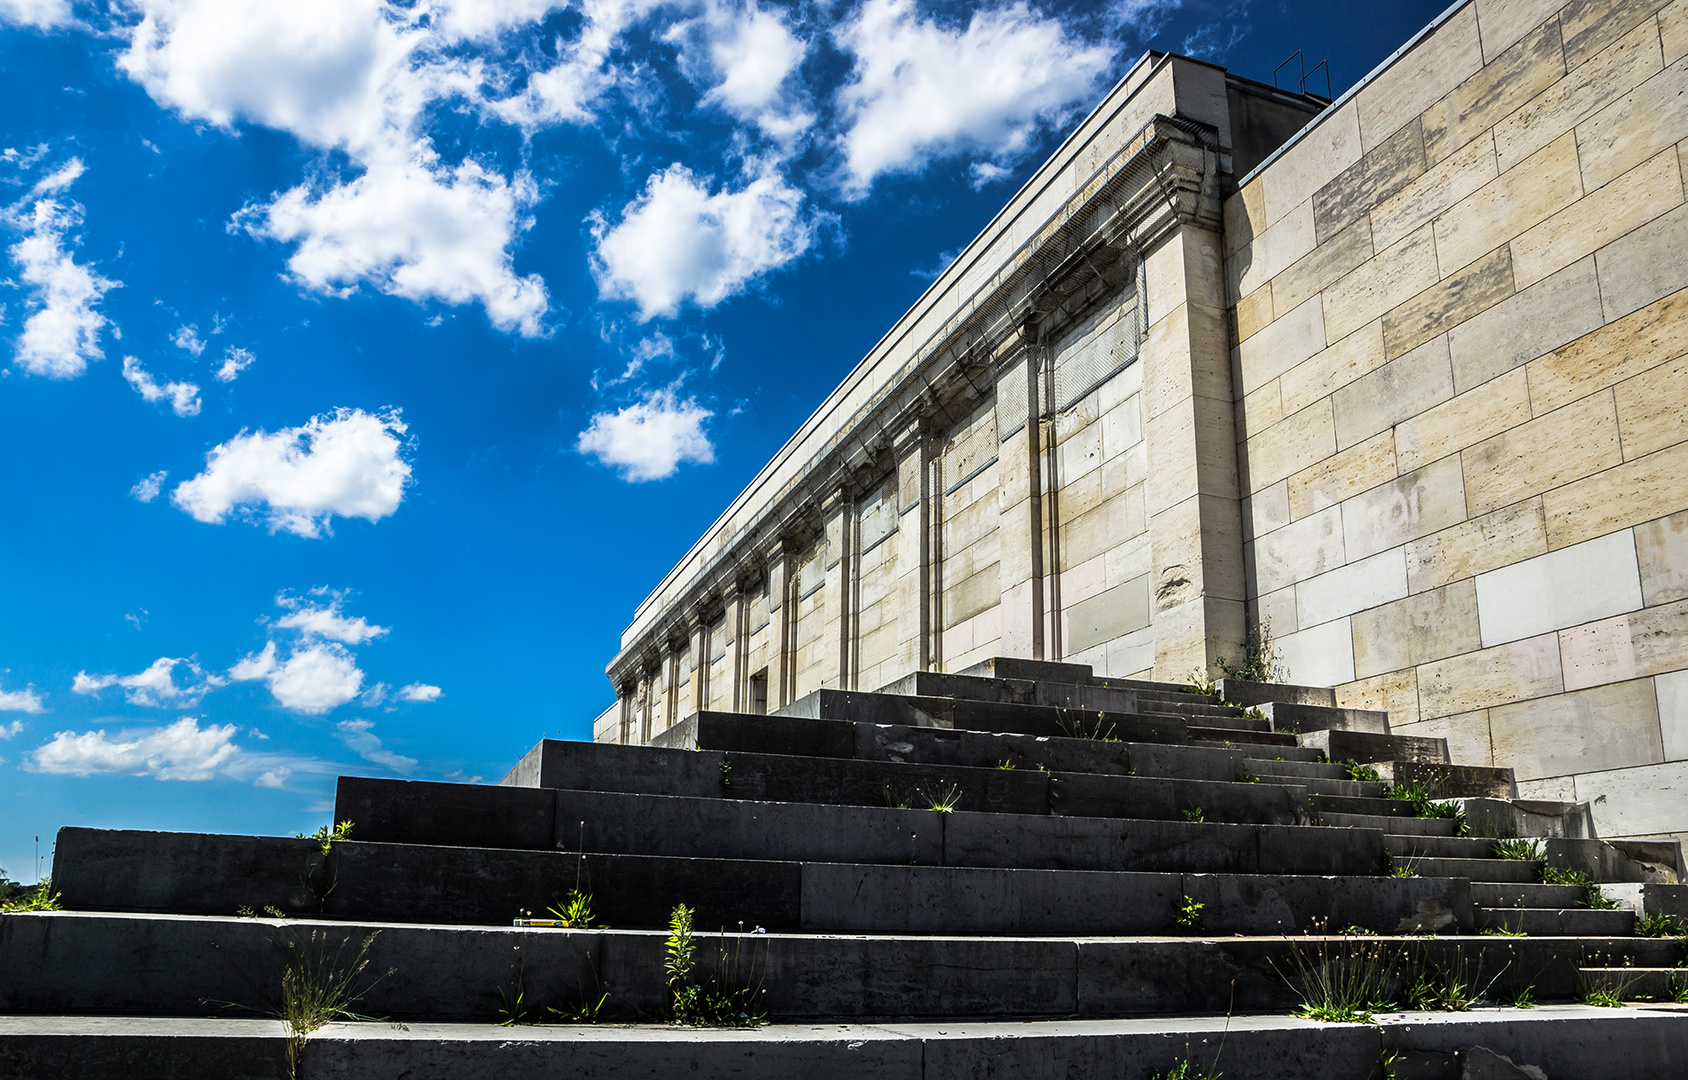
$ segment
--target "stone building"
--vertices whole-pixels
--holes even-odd
[[[1146,54],[795,434],[639,607],[608,670],[619,700],[594,726],[598,741],[642,742],[698,709],[766,712],[818,688],[874,690],[913,670],[955,670],[996,655],[1088,662],[1102,675],[1178,680],[1240,653],[1247,626],[1269,620],[1292,682],[1335,686],[1340,704],[1387,709],[1395,732],[1447,737],[1455,762],[1514,766],[1523,796],[1589,801],[1603,837],[1688,833],[1688,0],[1469,0],[1458,3],[1335,103],[1284,93],[1179,55]]]

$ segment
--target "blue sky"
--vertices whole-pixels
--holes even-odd
[[[0,564],[0,869],[26,881],[60,825],[286,833],[326,822],[338,773],[495,780],[540,736],[583,738],[612,694],[602,670],[637,602],[788,435],[1145,47],[1198,54],[1260,79],[1295,48],[1329,61],[1338,94],[1437,14],[1436,4],[1158,0],[1058,6],[863,0],[774,5],[756,0],[118,0],[0,0]]]

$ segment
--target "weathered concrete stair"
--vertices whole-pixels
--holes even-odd
[[[279,1076],[270,1029],[238,1018],[272,1005],[289,945],[345,956],[371,933],[370,970],[393,972],[372,985],[358,1009],[407,1025],[336,1024],[308,1042],[300,1076],[453,1076],[507,1069],[558,1075],[838,1076],[1131,1075],[1218,1048],[1226,1012],[1235,1013],[1219,1069],[1256,1080],[1369,1078],[1386,1049],[1451,1079],[1467,1046],[1503,1046],[1564,1071],[1581,1052],[1520,1034],[1556,1030],[1515,1012],[1422,1017],[1395,1027],[1315,1027],[1286,1018],[1307,968],[1377,951],[1418,970],[1489,972],[1488,992],[1568,1001],[1612,967],[1667,996],[1677,943],[1631,936],[1634,912],[1577,908],[1581,889],[1535,884],[1538,863],[1494,858],[1493,842],[1461,836],[1453,818],[1420,818],[1381,781],[1352,779],[1348,757],[1397,782],[1446,784],[1484,827],[1545,827],[1543,861],[1609,881],[1677,856],[1648,849],[1639,863],[1544,804],[1513,804],[1502,770],[1457,771],[1440,741],[1392,737],[1381,714],[1339,709],[1325,691],[1228,683],[1213,697],[1140,681],[1093,679],[1083,667],[998,660],[973,673],[913,676],[888,693],[819,692],[777,717],[703,712],[640,748],[543,741],[497,787],[342,778],[334,815],[355,829],[326,853],[312,840],[64,829],[55,878],[70,911],[0,917],[0,971],[28,974],[0,981],[0,1018],[0,1060],[35,1068],[56,1052],[68,1076],[133,1076],[168,1058],[219,1063],[242,1047],[252,1067],[154,1067],[155,1073]],[[660,1025],[494,1029],[500,995],[522,982],[529,1002],[568,1008],[608,990],[604,1018],[639,1022],[665,1010],[664,919],[678,901],[696,907],[702,954],[750,956],[773,1027],[751,1032],[685,1033]],[[1585,1040],[1651,1038],[1661,1049],[1627,1074],[1653,1078],[1688,1045],[1682,1026],[1573,1009],[1556,1014]],[[512,927],[580,883],[611,930]],[[1676,903],[1675,894],[1636,884],[1634,906]],[[243,1007],[208,1021],[209,1000]],[[1518,925],[1527,937],[1475,934]],[[236,916],[270,907],[290,918]]]

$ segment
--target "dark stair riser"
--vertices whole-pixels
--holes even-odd
[[[342,777],[336,809],[339,820],[353,820],[356,838],[379,842],[570,850],[697,857],[1073,869],[1199,871],[1370,875],[1383,864],[1383,836],[1375,830],[1125,818],[1041,817],[764,802],[539,789],[514,789]],[[530,827],[516,840],[502,827],[508,815],[478,812],[478,802],[507,809],[514,794],[526,808],[522,819],[554,819],[554,824]]]
[[[1292,984],[1323,956],[1386,947],[1402,972],[1416,965],[1456,967],[1494,979],[1497,994],[1531,984],[1539,1000],[1567,999],[1575,995],[1578,959],[1561,941],[1487,938],[1384,939],[1242,938],[1131,940],[1088,939],[827,937],[719,934],[699,920],[698,963],[707,971],[720,948],[740,948],[762,974],[765,1008],[774,1019],[898,1017],[986,1017],[1216,1013],[1290,1009],[1300,1003]],[[0,1012],[206,1016],[208,1000],[264,1012],[277,1000],[287,940],[331,958],[350,957],[365,934],[377,928],[367,970],[387,973],[360,1001],[359,1011],[396,1020],[495,1019],[498,987],[512,988],[520,964],[530,1005],[567,1005],[607,987],[613,995],[605,1016],[624,1019],[658,1014],[665,999],[663,932],[582,932],[328,924],[265,920],[53,915],[0,917],[0,962],[33,978],[0,983]],[[1674,963],[1675,942],[1618,939],[1590,944],[1641,967]]]
[[[587,854],[345,842],[324,861],[309,842],[156,833],[67,830],[63,836],[64,902],[73,910],[118,910],[166,914],[221,915],[274,908],[289,914],[405,922],[503,925],[526,912],[540,916],[577,884],[592,895],[596,918],[611,926],[660,929],[678,902],[695,907],[701,924],[760,925],[772,930],[827,932],[1006,934],[1159,934],[1176,932],[1174,901],[1187,894],[1208,905],[1205,921],[1216,932],[1264,933],[1307,929],[1330,917],[1381,931],[1394,931],[1426,901],[1444,904],[1470,926],[1468,889],[1460,880],[1213,874],[1038,869],[810,863]],[[301,881],[307,874],[333,890],[313,892]]]
[[[1047,773],[1028,769],[989,769],[826,758],[672,750],[546,740],[533,752],[542,759],[535,773],[545,787],[841,805],[882,806],[902,800],[917,808],[953,794],[955,809],[979,812],[1177,818],[1199,807],[1209,820],[1290,824],[1307,821],[1306,807],[1289,796],[1295,790],[1272,785],[1175,780],[1166,778]]]

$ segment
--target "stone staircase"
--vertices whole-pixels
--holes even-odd
[[[1675,847],[1607,844],[1590,836],[1586,808],[1516,801],[1509,770],[1451,766],[1442,741],[1390,736],[1385,714],[1336,708],[1328,690],[1228,682],[1206,695],[1163,684],[1096,678],[1083,666],[997,659],[962,674],[914,674],[877,693],[818,691],[769,717],[701,712],[642,747],[542,741],[496,787],[341,777],[334,820],[353,822],[350,840],[333,841],[66,828],[59,835],[54,880],[66,910],[0,916],[0,1076],[420,1077],[509,1072],[534,1076],[869,1077],[1151,1076],[1185,1062],[1250,1080],[1473,1076],[1478,1045],[1560,1077],[1679,1077],[1688,1054],[1688,1011],[1668,1002],[1688,977],[1679,940],[1634,936],[1637,915],[1688,914]],[[1409,973],[1461,980],[1491,1003],[1468,1012],[1379,1014],[1371,1024],[1324,1024],[1295,1017],[1311,977],[1370,958],[1398,981]],[[679,903],[693,908],[700,971],[720,971],[769,1023],[745,1030],[670,1025],[669,917]],[[312,1033],[295,1060],[275,1010],[284,980],[305,970],[349,979],[365,1020],[335,1022]],[[1626,907],[1590,909],[1583,884],[1538,884],[1546,867],[1608,884]],[[588,929],[541,925],[573,889],[590,895],[595,918]],[[1652,1003],[1613,1010],[1570,1004],[1593,986]],[[1536,858],[1497,858],[1497,838],[1539,837]],[[1528,989],[1542,1009],[1494,1008]]]

